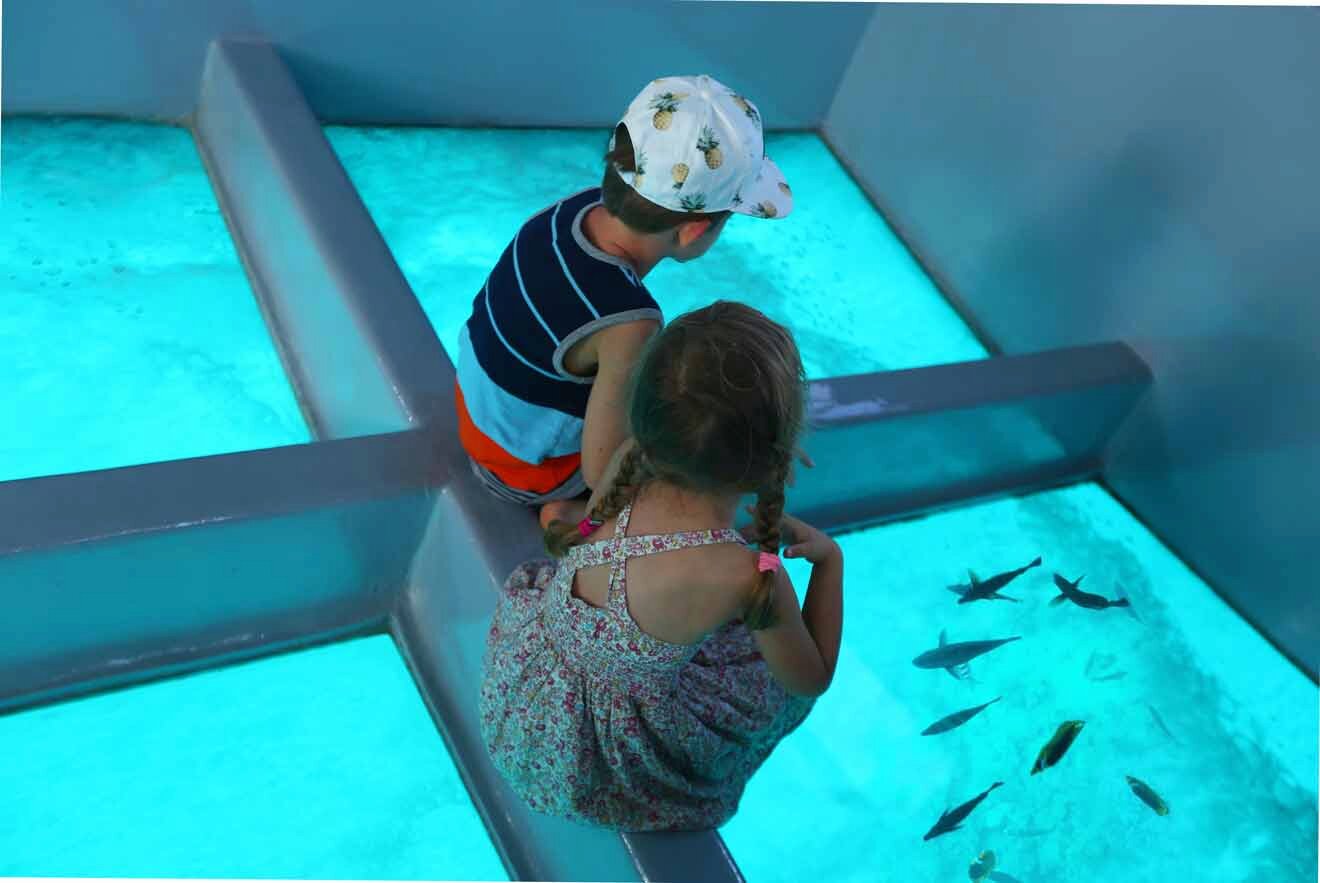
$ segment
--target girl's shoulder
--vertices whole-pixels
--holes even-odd
[[[741,543],[720,543],[673,550],[667,554],[646,556],[631,562],[628,580],[630,605],[636,617],[646,630],[674,643],[692,643],[742,614],[757,583],[754,553]]]

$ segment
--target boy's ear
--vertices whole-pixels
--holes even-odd
[[[710,219],[703,219],[680,223],[677,229],[678,242],[681,247],[687,247],[705,235],[711,225]]]

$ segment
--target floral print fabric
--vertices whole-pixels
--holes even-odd
[[[517,568],[504,584],[487,640],[480,705],[482,735],[493,762],[512,787],[535,810],[622,830],[693,830],[720,826],[734,814],[748,780],[781,739],[801,723],[815,700],[789,695],[773,678],[748,629],[739,621],[730,622],[694,645],[671,644],[642,632],[627,610],[625,568],[627,558],[711,543],[744,542],[734,530],[698,531],[635,537],[626,536],[630,505],[619,514],[614,537],[573,547],[564,559],[531,561]],[[611,564],[607,605],[598,609],[571,594],[573,575],[579,568]]]

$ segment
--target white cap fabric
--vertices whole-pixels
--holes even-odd
[[[765,154],[760,113],[752,102],[707,75],[666,77],[653,81],[632,101],[621,123],[626,126],[634,148],[636,172],[621,172],[621,177],[648,201],[674,211],[705,212],[731,211],[761,218],[785,218],[793,209],[792,193],[779,169]]]

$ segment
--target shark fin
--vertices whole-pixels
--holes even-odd
[[[970,569],[967,571],[971,585],[974,588],[980,581],[976,574]]]
[[[947,590],[956,594],[961,598],[968,591],[969,587],[964,585],[949,585],[945,587]]]
[[[1020,599],[1013,597],[1008,596],[1001,593],[996,593],[990,596],[990,597],[994,599],[1004,600],[1014,602],[1020,602]]]
[[[938,644],[941,648],[947,644],[947,638],[946,629],[942,629],[939,636],[939,640]]]
[[[1066,600],[1066,596],[1061,593],[1049,602],[1050,606],[1054,606],[1058,605],[1062,603]]]

